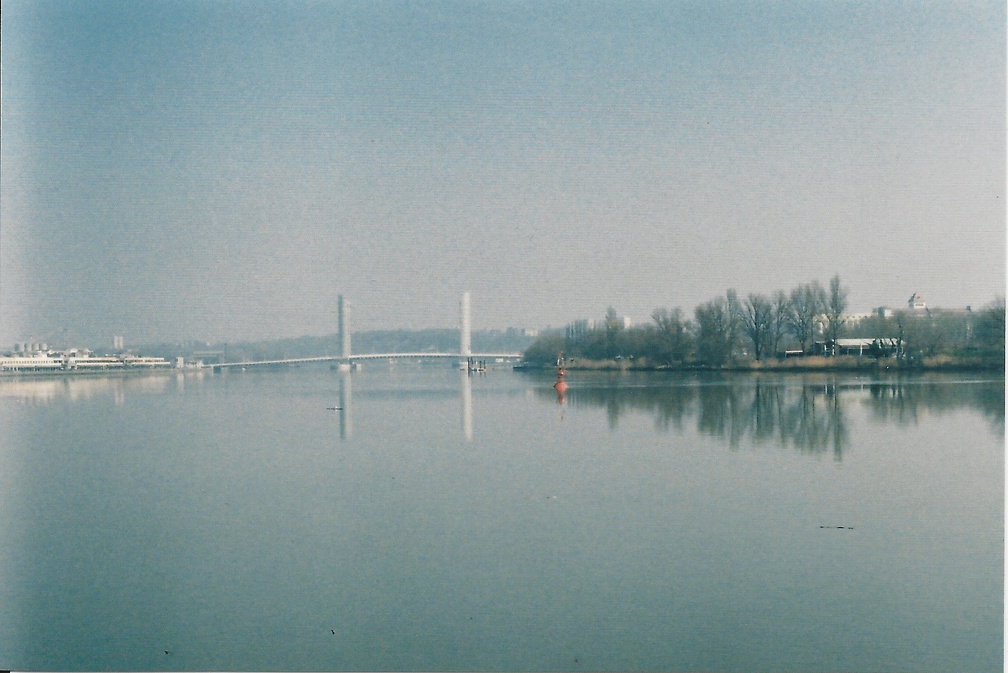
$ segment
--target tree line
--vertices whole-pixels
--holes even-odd
[[[876,314],[856,322],[847,320],[848,289],[836,274],[825,287],[815,280],[786,291],[779,290],[771,294],[750,293],[743,299],[734,289],[695,307],[692,318],[687,318],[680,308],[655,308],[650,324],[626,328],[611,306],[602,321],[591,328],[556,330],[543,333],[525,352],[526,362],[541,364],[553,362],[561,351],[569,358],[603,361],[632,361],[637,364],[662,367],[703,366],[718,367],[747,362],[779,359],[789,355],[838,355],[837,340],[846,337],[873,339],[867,354],[878,358],[889,357],[911,364],[929,356],[944,355],[990,359],[1004,358],[1005,302],[1001,297],[977,312],[967,310],[962,312],[907,310],[894,312],[890,315]]]

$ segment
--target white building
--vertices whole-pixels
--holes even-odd
[[[30,355],[26,355],[0,356],[0,371],[6,372],[27,371],[55,371],[63,368],[63,359],[60,357],[52,357],[47,353],[38,352]]]
[[[131,369],[150,369],[171,367],[171,363],[160,357],[145,357],[126,354],[97,356],[88,349],[75,348],[64,351],[38,351],[31,353],[17,353],[7,356],[0,356],[0,372],[77,371],[97,371]]]

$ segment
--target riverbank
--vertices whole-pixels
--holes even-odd
[[[672,365],[650,363],[644,359],[594,360],[578,358],[565,361],[565,368],[569,371],[669,371],[810,372],[828,371],[845,372],[941,371],[1005,371],[1004,359],[939,355],[909,362],[892,358],[879,359],[851,356],[826,357],[814,356],[797,358],[737,361],[720,366],[716,366],[688,363]],[[554,370],[556,365],[527,363],[515,366],[514,370]]]

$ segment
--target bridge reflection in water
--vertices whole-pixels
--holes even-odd
[[[340,371],[339,403],[337,409],[339,416],[339,431],[341,440],[353,438],[353,428],[352,373],[347,371]],[[471,373],[463,370],[459,372],[460,380],[461,420],[462,433],[466,442],[472,442],[474,435],[472,387]]]
[[[345,440],[353,436],[352,403],[352,375],[348,372],[340,372],[339,414],[340,438]]]

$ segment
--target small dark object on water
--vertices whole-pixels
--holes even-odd
[[[327,410],[334,411],[343,410],[343,408],[341,407],[327,407]]]
[[[335,635],[335,631],[333,630],[331,630],[332,634]]]

